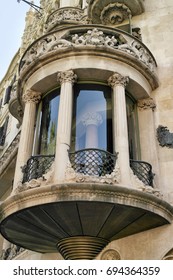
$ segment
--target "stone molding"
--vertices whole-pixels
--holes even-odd
[[[59,81],[61,85],[64,83],[69,82],[73,84],[75,83],[77,79],[77,75],[72,71],[74,70],[70,70],[63,72],[59,72],[57,75],[57,81]]]
[[[116,25],[121,23],[126,19],[128,19],[131,14],[131,11],[125,4],[116,2],[117,3],[111,3],[106,6],[106,8],[105,6],[101,12],[100,17],[101,23],[107,25]]]
[[[27,192],[22,192],[16,195],[11,196],[4,201],[0,205],[0,210],[1,220],[5,219],[9,215],[24,208],[31,207],[39,204],[66,201],[73,201],[77,200],[86,201],[105,201],[115,203],[130,205],[135,205],[142,208],[160,215],[166,219],[171,223],[173,216],[173,207],[164,200],[147,193],[146,193],[119,185],[117,186],[116,184],[112,185],[96,183],[92,184],[92,183],[67,183],[63,184],[52,184],[38,188],[34,189],[27,190]]]
[[[156,107],[156,105],[153,99],[154,98],[148,98],[146,99],[138,100],[137,106],[141,111],[146,110],[152,109],[154,111]]]
[[[31,103],[38,104],[41,98],[41,93],[39,92],[34,91],[34,90],[29,89],[23,94],[22,99],[24,103]]]
[[[124,87],[126,87],[129,81],[129,77],[125,76],[122,76],[122,75],[118,73],[114,73],[110,78],[109,76],[108,82],[108,86],[109,84],[112,88],[116,86],[120,85]]]

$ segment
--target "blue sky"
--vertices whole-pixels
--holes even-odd
[[[21,42],[21,39],[23,32],[25,24],[25,16],[30,7],[25,2],[21,1],[20,2],[19,4],[17,0],[1,0],[0,7],[0,81],[1,81],[5,74],[12,59],[20,46]],[[40,0],[36,0],[33,2],[37,5],[39,5]],[[28,0],[28,2],[32,2],[30,1]]]

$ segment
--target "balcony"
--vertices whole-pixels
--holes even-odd
[[[44,253],[55,252],[59,251],[65,259],[92,259],[111,241],[170,223],[173,217],[173,207],[166,202],[152,194],[147,193],[115,184],[114,185],[102,183],[88,183],[84,182],[80,183],[75,182],[71,183],[58,183],[51,181],[46,185],[42,185],[38,188],[24,189],[20,192],[11,196],[0,205],[1,228],[1,233],[6,239],[20,247],[34,251]],[[69,156],[72,168],[81,174],[92,176],[99,178],[108,174],[112,173],[116,165],[117,154],[113,155],[105,151],[97,149],[88,149],[75,152],[69,152]],[[46,155],[30,157],[24,170],[24,182],[44,175],[49,169],[55,157]],[[141,181],[147,184],[152,184],[152,171],[151,167],[148,163],[132,161],[130,163],[131,167]]]
[[[94,56],[104,59],[110,58],[117,63],[119,62],[131,67],[140,72],[148,81],[152,89],[158,88],[158,81],[156,73],[156,62],[152,54],[149,50],[140,40],[128,33],[119,29],[101,25],[91,24],[85,25],[77,25],[70,27],[63,27],[59,30],[52,31],[36,40],[33,44],[28,47],[20,61],[19,70],[21,80],[27,80],[33,73],[39,69],[40,65],[45,66],[51,63],[68,57],[68,62],[76,56],[83,57],[84,65],[82,64],[82,60],[80,60],[80,66],[73,63],[73,68],[86,68],[86,58]]]
[[[69,152],[69,157],[71,165],[75,172],[90,176],[94,176],[98,177],[107,175],[112,173],[115,167],[118,155],[117,153],[114,155],[110,153],[103,150],[97,149],[83,149],[75,152]],[[33,156],[28,160],[26,165],[23,169],[24,176],[23,179],[23,183],[28,182],[33,179],[41,178],[49,169],[54,160],[54,155],[36,155],[38,156]],[[152,167],[149,163],[142,161],[130,160],[130,166],[133,172],[138,178],[140,180],[146,185],[153,187],[153,178],[154,176],[152,172]]]

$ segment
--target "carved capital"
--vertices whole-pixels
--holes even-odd
[[[118,85],[120,85],[124,87],[126,87],[126,85],[127,85],[129,81],[129,77],[127,76],[123,76],[120,74],[116,72],[116,73],[113,74],[108,80],[108,85],[112,87],[114,87]]]
[[[87,112],[82,118],[82,122],[84,126],[93,125],[99,126],[103,121],[101,114],[93,112]]]
[[[34,90],[29,89],[23,94],[22,99],[24,103],[35,103],[35,104],[39,103],[39,102],[41,98],[41,93],[39,92],[34,91]]]
[[[154,110],[156,107],[156,105],[153,99],[151,98],[146,98],[148,99],[143,99],[138,101],[137,105],[140,110],[144,110],[151,109],[154,111]]]
[[[77,75],[72,71],[74,70],[70,70],[63,72],[59,72],[57,75],[57,79],[60,83],[61,84],[66,83],[64,82],[69,82],[73,84],[74,84],[77,79]]]

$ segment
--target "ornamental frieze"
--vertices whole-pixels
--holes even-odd
[[[117,31],[113,32],[107,31],[108,32],[95,28],[86,31],[86,29],[72,34],[68,33],[60,37],[58,31],[54,33],[49,34],[43,37],[29,48],[23,57],[20,64],[20,71],[25,69],[29,65],[35,61],[42,56],[51,53],[61,51],[59,50],[70,48],[74,50],[75,47],[80,47],[84,48],[85,46],[104,47],[107,52],[110,49],[118,51],[123,54],[123,52],[135,58],[147,66],[150,71],[154,71],[156,65],[154,60],[152,56],[145,46],[140,42],[131,36],[125,35],[122,33]]]

